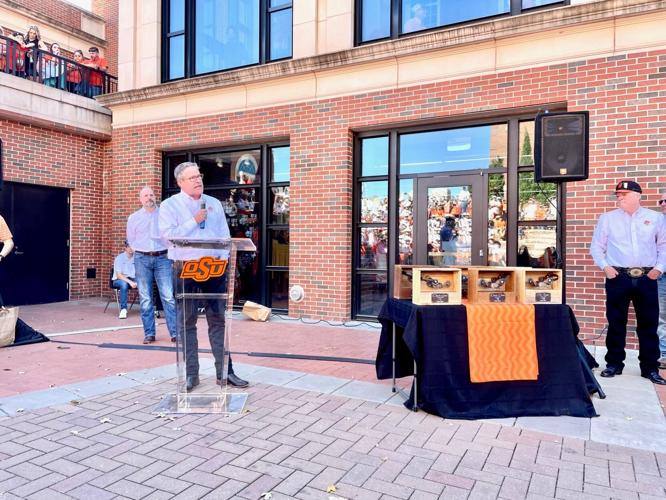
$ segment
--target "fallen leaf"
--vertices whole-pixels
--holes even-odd
[[[79,435],[79,431],[77,430],[71,430],[70,433],[74,435]]]
[[[105,418],[100,419],[100,423],[104,424],[105,423],[110,423],[111,421],[111,419],[107,417],[103,417]]]
[[[337,489],[335,485],[329,485],[326,490],[327,493],[332,493],[337,491]]]
[[[272,493],[268,492],[263,492],[259,497],[259,499],[264,500],[270,500],[272,497]]]
[[[66,350],[66,349],[70,349],[70,347],[62,346],[57,346],[57,349]]]
[[[77,400],[71,400],[70,403],[71,404],[75,406],[77,406],[81,404],[81,402]]]

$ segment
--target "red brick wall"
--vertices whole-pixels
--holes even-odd
[[[38,2],[34,0],[13,0],[14,3],[24,8],[49,17],[65,26],[81,30],[81,10],[73,5],[57,0],[39,0]]]
[[[113,232],[118,240],[124,228],[124,218],[132,211],[123,205],[147,179],[155,181],[160,168],[159,151],[163,149],[185,149],[206,144],[231,145],[249,141],[259,142],[279,137],[289,137],[291,146],[291,210],[290,283],[304,285],[307,297],[303,303],[291,305],[290,314],[337,319],[348,319],[350,309],[352,168],[352,131],[384,125],[392,127],[427,119],[444,119],[497,109],[511,109],[566,101],[569,110],[591,110],[590,153],[591,175],[589,181],[567,184],[567,260],[568,302],[574,307],[585,335],[589,337],[605,323],[602,275],[593,265],[587,250],[598,214],[615,207],[608,195],[618,177],[636,177],[645,187],[645,206],[655,206],[658,187],[666,181],[664,154],[666,147],[665,91],[666,51],[597,59],[418,86],[225,115],[114,130],[114,169],[120,180],[113,187]]]
[[[4,165],[4,180],[11,181],[69,188],[71,196],[70,254],[71,258],[70,279],[70,298],[75,299],[88,296],[99,296],[101,285],[106,286],[108,271],[103,271],[100,249],[103,216],[102,203],[102,167],[104,143],[78,136],[4,120],[0,120],[0,135],[3,141]],[[98,279],[86,279],[86,267],[97,267]]]
[[[105,28],[106,44],[104,55],[109,65],[108,72],[114,76],[118,76],[118,68],[117,64],[118,58],[118,19],[119,13],[118,4],[118,0],[93,0],[92,5],[92,9],[93,13],[103,18],[106,24]]]

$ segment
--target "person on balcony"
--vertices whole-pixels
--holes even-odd
[[[63,89],[65,88],[63,65],[64,63],[61,58],[59,43],[53,42],[50,48],[51,56],[46,56],[44,62],[44,84],[48,86]]]
[[[99,56],[99,49],[96,47],[89,47],[89,59],[84,60],[83,64],[88,67],[92,68],[89,75],[89,97],[94,97],[103,93],[104,77],[108,69],[108,64],[105,58]]]
[[[24,39],[24,46],[27,50],[25,53],[25,61],[24,65],[26,78],[36,81],[39,79],[39,68],[40,50],[46,50],[47,48],[43,41],[41,40],[38,26],[33,25],[29,27]]]
[[[66,80],[67,84],[67,89],[70,93],[74,93],[82,95],[85,95],[84,88],[85,85],[83,76],[84,68],[78,65],[83,64],[83,54],[81,50],[76,50],[74,53],[74,60],[77,64],[68,63]]]

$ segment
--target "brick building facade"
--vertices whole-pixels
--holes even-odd
[[[260,289],[251,291],[262,301],[295,316],[340,320],[371,315],[378,301],[389,292],[391,266],[403,258],[399,247],[402,182],[412,182],[414,204],[418,194],[417,185],[439,179],[445,184],[470,173],[484,179],[474,205],[489,210],[490,176],[503,177],[508,229],[505,245],[505,264],[516,265],[521,227],[544,226],[556,240],[566,274],[566,300],[574,309],[586,339],[593,339],[605,323],[603,281],[587,252],[598,214],[615,207],[611,189],[618,178],[634,178],[644,186],[644,206],[655,207],[659,189],[666,182],[664,117],[666,46],[662,35],[666,20],[664,2],[629,0],[571,1],[501,17],[360,44],[355,10],[361,2],[293,2],[293,58],[181,79],[165,77],[163,53],[165,49],[164,2],[135,3],[121,0],[117,27],[120,93],[97,98],[114,113],[111,141],[75,142],[82,152],[89,149],[94,163],[90,187],[95,227],[82,225],[100,251],[84,265],[107,268],[124,236],[126,217],[137,208],[137,192],[148,183],[166,196],[176,191],[170,172],[184,158],[204,162],[212,174],[237,170],[243,154],[254,155],[259,170],[246,189],[232,178],[216,185],[206,173],[206,188],[237,209],[242,192],[250,193],[257,208],[253,227],[261,252],[249,266]],[[590,111],[590,179],[563,184],[557,194],[559,212],[551,222],[522,220],[519,196],[522,175],[532,176],[529,163],[522,163],[523,128],[539,111]],[[400,138],[421,132],[477,130],[491,126],[490,165],[472,170],[419,171],[412,179],[396,172],[408,162],[400,157]],[[365,139],[385,138],[388,165],[381,175],[364,175],[363,155]],[[386,217],[368,221],[360,219],[367,201],[363,191],[374,182],[386,187]],[[362,263],[365,239],[369,235],[388,235],[389,250],[369,268]],[[72,297],[94,294],[95,283],[75,278],[82,270],[72,258]],[[287,186],[289,201],[288,225],[275,211],[277,194]],[[287,178],[275,176],[275,153],[288,147]],[[283,293],[292,284],[305,288],[304,302],[288,302]],[[87,201],[72,208],[73,220],[81,220]],[[288,259],[275,256],[287,233]],[[489,251],[484,219],[481,251]],[[497,148],[505,148],[501,161],[493,162]],[[15,162],[8,176],[21,177]],[[449,142],[451,152],[468,146]],[[106,285],[98,280],[98,293]]]

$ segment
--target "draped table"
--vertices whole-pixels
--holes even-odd
[[[376,362],[378,379],[392,378],[394,366],[397,378],[417,374],[405,406],[411,409],[419,408],[442,417],[469,419],[529,416],[555,416],[564,415],[580,417],[597,416],[589,394],[598,391],[603,394],[590,369],[593,360],[585,360],[580,351],[585,349],[577,340],[578,326],[572,311],[567,305],[543,304],[534,305],[536,346],[539,374],[537,380],[529,380],[474,383],[470,382],[470,367],[468,355],[467,314],[465,305],[437,306],[416,306],[411,301],[388,298],[378,316],[382,327]],[[395,356],[391,351],[395,334]],[[513,307],[510,303],[496,307]]]

